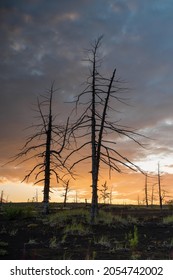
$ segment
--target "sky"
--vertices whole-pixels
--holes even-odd
[[[31,0],[0,0],[0,80],[1,86],[0,101],[0,190],[4,190],[4,197],[11,201],[23,201],[32,200],[37,189],[40,202],[42,198],[42,186],[33,186],[33,182],[21,183],[27,168],[27,163],[17,166],[13,163],[2,166],[23,146],[28,132],[24,129],[34,122],[32,106],[38,95],[44,93],[53,80],[58,88],[54,108],[59,122],[63,122],[71,111],[71,106],[67,103],[81,92],[83,83],[87,78],[89,71],[88,64],[84,62],[86,51],[94,40],[103,34],[101,53],[103,57],[102,70],[105,75],[110,75],[116,66],[117,72],[117,77],[125,81],[129,89],[125,94],[129,101],[129,105],[120,106],[119,111],[114,117],[121,120],[121,124],[130,126],[149,138],[139,140],[144,142],[146,148],[142,149],[127,139],[120,139],[117,147],[119,151],[152,175],[149,179],[149,189],[157,182],[157,165],[160,161],[163,188],[167,191],[171,199],[173,195],[173,146],[172,142],[173,134],[173,82],[172,75],[173,61],[172,57],[173,45],[173,4],[171,0],[152,0],[148,1],[138,0],[65,0],[61,1]],[[104,166],[101,170],[99,184],[107,180],[109,186],[113,188],[114,203],[135,203],[139,197],[142,202],[144,196],[144,185],[145,179],[142,174],[129,172],[125,174],[113,173],[110,181],[108,177],[108,171]],[[74,200],[77,192],[78,200],[91,199],[91,179],[90,168],[86,163],[78,167],[79,174],[77,180],[71,182],[71,193],[69,197]],[[58,201],[62,199],[62,185],[52,192],[52,201]]]

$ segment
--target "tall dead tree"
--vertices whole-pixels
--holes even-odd
[[[146,205],[148,208],[148,176],[146,173],[145,178],[145,199]]]
[[[122,84],[120,80],[116,78],[116,69],[114,69],[110,77],[105,77],[100,73],[100,69],[102,62],[99,52],[102,40],[101,36],[91,45],[91,49],[87,50],[87,57],[86,61],[90,64],[90,72],[86,82],[86,87],[83,92],[78,95],[76,99],[76,113],[79,107],[84,106],[83,111],[70,129],[70,136],[73,136],[77,145],[67,157],[66,160],[73,155],[79,152],[89,146],[90,147],[89,151],[78,160],[77,160],[72,164],[71,169],[77,164],[86,160],[91,159],[92,191],[91,214],[91,223],[93,223],[98,213],[98,183],[100,167],[101,164],[105,164],[109,169],[109,176],[112,170],[119,172],[122,172],[122,166],[136,171],[140,169],[128,159],[120,153],[119,153],[115,147],[117,141],[115,134],[126,137],[131,140],[132,140],[141,145],[135,137],[140,135],[132,130],[124,126],[120,126],[113,115],[113,121],[110,120],[109,116],[109,112],[115,112],[114,106],[118,106],[117,103],[125,103],[125,99],[120,96],[121,92],[127,89],[121,87]],[[81,145],[82,139],[83,143]]]
[[[163,207],[163,202],[162,204],[163,200],[162,195],[161,184],[161,180],[160,176],[161,178],[160,173],[160,165],[158,162],[158,183],[159,197],[160,209],[164,208]]]
[[[32,135],[28,137],[20,153],[19,153],[11,160],[14,161],[19,160],[19,164],[23,163],[30,160],[37,159],[38,163],[34,165],[32,169],[27,173],[22,182],[24,181],[28,182],[29,178],[30,180],[33,175],[34,184],[44,183],[43,194],[43,211],[46,215],[49,211],[49,204],[51,183],[52,175],[54,175],[58,184],[61,177],[58,172],[62,172],[65,167],[62,163],[61,153],[65,147],[66,140],[66,136],[68,125],[68,120],[65,128],[63,125],[55,125],[55,116],[53,116],[52,108],[53,106],[53,96],[56,90],[54,88],[54,84],[53,82],[46,95],[41,95],[41,101],[38,97],[37,100],[36,110],[37,115],[38,123],[34,124],[28,128],[32,129]],[[21,160],[24,156],[25,160]]]

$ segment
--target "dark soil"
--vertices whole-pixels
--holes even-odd
[[[164,209],[161,211],[158,209],[151,209],[136,207],[121,207],[115,206],[104,208],[105,217],[111,215],[113,218],[111,223],[105,219],[98,220],[94,225],[90,225],[85,216],[80,214],[80,210],[89,212],[83,205],[74,215],[66,217],[65,221],[59,219],[51,218],[62,214],[62,211],[66,216],[66,211],[73,213],[75,206],[71,205],[70,210],[54,208],[48,216],[44,217],[38,209],[33,215],[12,217],[7,216],[5,212],[5,208],[2,207],[0,215],[0,259],[9,259],[13,260],[22,259],[36,259],[40,260],[55,259],[105,259],[110,260],[121,259],[150,259],[154,260],[161,259],[173,259],[173,222],[165,223],[162,218],[173,215],[172,210]]]

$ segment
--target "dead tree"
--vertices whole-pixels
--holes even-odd
[[[22,182],[24,181],[28,182],[29,178],[30,180],[33,175],[34,184],[44,183],[43,196],[43,212],[48,215],[49,209],[49,204],[51,183],[52,175],[54,175],[58,184],[61,178],[58,172],[62,172],[65,167],[62,163],[61,153],[65,147],[66,143],[66,136],[68,124],[68,119],[65,129],[63,125],[55,125],[55,117],[52,112],[53,102],[53,96],[56,90],[54,88],[54,84],[53,82],[46,95],[41,95],[41,100],[37,97],[37,103],[36,107],[37,119],[40,121],[36,124],[34,124],[29,128],[37,132],[32,132],[32,136],[28,137],[20,153],[19,153],[11,160],[14,161],[19,160],[19,164],[20,164],[33,159],[37,159],[37,162],[24,178]],[[24,156],[25,160],[21,160]]]
[[[110,191],[109,200],[110,204],[112,204],[113,190],[113,186],[111,185]]]
[[[155,205],[154,204],[154,186],[155,184],[152,185],[151,194],[151,206]]]
[[[146,173],[145,178],[145,199],[146,205],[148,208],[148,176]]]
[[[102,186],[103,189],[100,190],[101,194],[101,197],[103,200],[104,205],[106,202],[106,198],[107,200],[110,196],[110,193],[108,192],[108,188],[106,180],[105,182]]]
[[[63,204],[65,208],[68,197],[68,194],[70,190],[69,184],[70,180],[66,180],[68,181],[65,181],[64,190],[64,194],[63,195],[64,199],[64,203]]]
[[[160,165],[158,162],[158,183],[159,197],[160,208],[162,211],[163,205],[163,200],[161,186],[161,182],[160,169]]]
[[[154,204],[155,194],[154,193],[155,189],[154,188],[156,184],[157,186],[157,183],[153,183],[155,184],[152,184],[151,195],[151,206],[155,205]]]
[[[1,193],[0,202],[1,205],[3,202],[3,195],[4,193],[2,189]]]
[[[115,134],[126,137],[131,140],[135,141],[137,144],[141,145],[136,138],[140,135],[127,127],[119,125],[118,121],[111,121],[109,117],[109,112],[111,111],[115,112],[114,106],[118,106],[118,103],[126,103],[126,99],[120,96],[121,92],[127,90],[126,88],[122,88],[122,82],[118,79],[116,79],[116,69],[114,69],[111,76],[107,78],[100,74],[100,68],[103,60],[100,57],[99,50],[101,45],[102,37],[100,37],[91,45],[91,49],[87,51],[87,62],[91,65],[89,77],[87,77],[86,86],[83,92],[76,97],[76,111],[83,108],[82,112],[78,118],[71,127],[70,130],[69,137],[72,136],[77,144],[67,157],[66,160],[73,155],[83,150],[87,147],[89,147],[89,153],[85,154],[71,165],[71,169],[76,165],[86,160],[91,159],[92,190],[91,211],[91,222],[92,224],[98,213],[98,183],[100,167],[101,164],[105,164],[109,169],[109,174],[110,176],[112,171],[122,172],[122,166],[135,171],[140,169],[128,159],[120,153],[118,151],[115,146],[117,140]]]

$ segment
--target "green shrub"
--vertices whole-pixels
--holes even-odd
[[[11,206],[7,207],[4,209],[5,215],[9,220],[17,219],[18,218],[22,216],[23,214],[23,209],[20,207],[14,206]]]
[[[126,237],[126,238],[128,242],[130,247],[132,248],[136,248],[137,244],[138,246],[139,241],[138,228],[136,226],[135,224],[133,234],[131,231]]]

